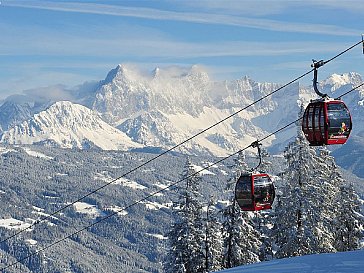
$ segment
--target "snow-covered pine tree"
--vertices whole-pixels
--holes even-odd
[[[355,192],[352,183],[346,183],[342,177],[341,173],[329,151],[325,148],[320,148],[320,157],[325,163],[328,170],[328,179],[330,182],[331,187],[335,187],[331,191],[331,199],[332,203],[328,205],[331,210],[331,215],[329,209],[325,214],[330,230],[330,234],[332,237],[332,244],[336,251],[345,251],[358,249],[360,241],[363,237],[362,229],[364,224],[364,220],[360,210],[360,203],[358,195]]]
[[[257,262],[259,261],[258,255],[260,246],[259,233],[253,228],[252,213],[241,211],[235,201],[234,188],[235,184],[242,172],[248,171],[248,167],[245,161],[245,156],[242,151],[234,160],[234,164],[229,166],[231,173],[230,179],[228,182],[227,191],[231,198],[228,206],[222,210],[223,218],[222,234],[223,242],[223,247],[222,268],[228,268],[235,267],[235,266]]]
[[[44,257],[43,253],[37,253],[36,249],[32,249],[32,247],[26,244],[23,238],[15,238],[15,240],[3,242],[2,250],[14,257],[8,262],[13,263],[15,259],[21,262],[17,266],[25,271],[34,272],[41,272],[39,273],[45,272],[43,267],[44,263]],[[1,272],[13,272],[12,268],[8,268],[10,269]],[[24,258],[29,256],[29,258]]]
[[[360,248],[360,242],[363,237],[363,233],[364,219],[360,209],[361,204],[358,196],[355,192],[352,184],[351,183],[347,185],[342,185],[338,197],[338,207],[336,221],[335,226],[335,247],[337,251],[348,251],[355,250]]]
[[[186,273],[203,272],[204,268],[204,258],[202,245],[204,240],[203,235],[202,207],[200,200],[199,186],[201,178],[196,172],[189,159],[188,158],[182,175],[186,182],[184,187],[178,188],[179,194],[179,200],[174,204],[174,208],[176,215],[176,220],[173,224],[171,230],[168,235],[170,246],[169,252],[165,266],[165,272],[182,273]]]
[[[230,165],[228,165],[229,170],[230,174],[229,178],[227,182],[226,191],[229,192],[233,192],[235,188],[235,185],[238,179],[242,173],[247,172],[250,170],[250,169],[246,162],[246,156],[244,151],[239,151],[239,152],[236,157],[233,158],[233,163]]]
[[[259,260],[262,261],[268,261],[273,259],[273,245],[274,243],[272,234],[273,234],[272,228],[273,224],[273,218],[274,212],[271,210],[268,210],[264,211],[259,211],[256,215],[255,222],[254,220],[255,229],[259,232],[260,236],[259,240],[261,244],[259,251]]]
[[[335,216],[335,210],[333,210],[333,205],[335,197],[338,191],[338,182],[333,181],[331,176],[332,172],[331,164],[326,149],[321,149],[318,156],[315,149],[311,148],[303,135],[300,124],[297,124],[297,136],[295,141],[289,144],[285,151],[285,156],[287,164],[287,168],[284,174],[284,186],[282,190],[282,195],[277,197],[278,201],[275,210],[275,224],[274,228],[275,240],[278,247],[276,257],[286,257],[303,255],[312,253],[327,252],[335,251],[333,244],[332,222]],[[301,106],[301,116],[304,109]]]
[[[302,133],[300,128],[297,129],[298,135],[295,142],[288,145],[285,152],[285,156],[287,163],[287,169],[284,176],[286,181],[282,196],[280,196],[276,207],[275,234],[275,239],[279,248],[275,257],[282,257],[297,256],[306,254],[328,252],[336,251],[335,246],[335,225],[337,208],[336,204],[340,186],[342,182],[335,171],[336,166],[327,149],[323,148],[319,148],[319,156],[313,148],[309,147]]]
[[[285,151],[285,156],[288,167],[284,174],[285,185],[282,189],[282,195],[277,197],[278,201],[275,210],[275,222],[274,227],[275,243],[278,248],[275,256],[279,258],[304,255],[310,253],[311,249],[315,243],[315,238],[311,230],[307,228],[306,217],[307,203],[305,199],[307,190],[306,190],[308,181],[312,178],[314,168],[313,163],[314,151],[305,143],[302,135],[299,135],[294,142],[289,144]]]
[[[204,218],[205,226],[205,240],[204,244],[205,252],[204,250],[205,260],[205,272],[211,272],[216,271],[221,269],[222,255],[222,251],[221,228],[221,224],[218,218],[216,206],[215,202],[213,197],[211,197],[208,205],[206,209],[205,220]]]
[[[340,191],[340,187],[343,186],[344,181],[341,176],[335,163],[334,158],[330,155],[330,151],[325,147],[320,147],[318,150],[319,156],[317,162],[318,166],[317,168],[321,170],[320,175],[319,194],[317,197],[319,201],[317,205],[318,217],[319,220],[316,227],[316,235],[318,236],[319,252],[335,252],[335,228],[337,220],[338,210],[338,196]]]

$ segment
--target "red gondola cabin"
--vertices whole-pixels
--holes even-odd
[[[275,191],[273,183],[268,174],[260,173],[246,173],[241,175],[236,184],[235,191],[235,198],[240,208],[244,211],[256,211],[270,209],[272,208],[272,204],[274,200],[275,195]]]
[[[320,100],[309,103],[304,113],[302,125],[302,129],[306,138],[311,146],[317,146],[337,144],[344,144],[348,138],[352,128],[351,116],[347,107],[341,100]]]

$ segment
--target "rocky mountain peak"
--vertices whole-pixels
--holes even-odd
[[[327,91],[328,90],[333,93],[337,90],[343,86],[351,84],[352,85],[356,85],[362,83],[362,80],[361,75],[355,72],[349,72],[351,73],[337,74],[333,74],[329,77],[323,81],[321,83],[322,88]]]
[[[126,65],[120,64],[118,65],[108,73],[104,81],[102,81],[103,86],[104,85],[109,84],[119,84],[128,80],[128,72],[130,72],[130,70],[126,68]]]

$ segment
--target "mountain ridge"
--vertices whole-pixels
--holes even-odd
[[[4,132],[1,137],[0,142],[10,144],[30,144],[43,143],[52,144],[64,148],[74,148],[97,147],[108,150],[116,149],[125,150],[132,148],[140,148],[140,145],[130,140],[126,135],[104,122],[91,110],[83,106],[66,101],[60,101],[55,103],[45,110],[35,115],[30,119],[19,124]]]
[[[306,103],[315,96],[311,87],[302,86],[298,83],[294,83],[269,96],[268,95],[282,86],[277,83],[259,83],[246,76],[236,80],[226,81],[212,81],[205,70],[197,65],[190,68],[180,67],[156,68],[151,72],[144,72],[130,65],[119,64],[106,75],[105,79],[96,84],[82,86],[83,90],[76,92],[74,103],[82,103],[89,108],[107,123],[127,136],[129,140],[141,147],[159,147],[167,150],[212,125],[211,129],[178,148],[178,152],[213,154],[223,156],[247,146],[256,139],[262,137],[296,119],[301,105]],[[319,83],[320,88],[331,95],[342,93],[362,80],[360,74],[353,72],[340,75],[334,74]],[[361,124],[364,109],[362,104],[364,89],[360,91],[349,94],[345,99],[352,110],[354,124]],[[290,128],[265,141],[264,146],[270,146],[272,151],[277,151],[295,135],[296,128]],[[16,143],[15,130],[4,127],[2,141],[6,143]],[[82,148],[93,147],[92,143],[88,145],[79,145],[82,140],[78,139],[77,144],[68,146]],[[353,135],[361,132],[364,128],[354,126]],[[217,126],[213,125],[230,116],[233,116]],[[15,125],[20,133],[18,120]],[[108,148],[118,149],[115,145]],[[4,116],[1,112],[0,119]],[[264,100],[259,99],[266,96]]]

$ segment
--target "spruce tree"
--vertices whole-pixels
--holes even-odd
[[[318,252],[335,252],[335,223],[337,222],[338,208],[338,196],[340,191],[340,187],[343,186],[344,181],[341,176],[335,163],[334,158],[330,155],[330,151],[325,147],[318,148],[318,166],[317,168],[321,170],[321,177],[320,178],[318,202],[316,209],[318,214],[319,214],[316,229],[317,230],[316,234],[318,237],[319,247]]]
[[[335,247],[337,251],[348,251],[355,250],[360,248],[360,242],[363,237],[363,232],[364,220],[360,210],[360,200],[358,196],[355,192],[352,183],[347,185],[342,185],[340,192],[338,196],[338,203],[337,217],[335,225]]]
[[[300,130],[298,130],[298,135],[295,142],[289,144],[285,151],[285,156],[287,163],[287,169],[284,174],[285,184],[283,188],[282,196],[279,196],[275,212],[275,224],[274,228],[276,244],[278,248],[276,255],[278,258],[303,255],[316,252],[317,246],[317,238],[314,234],[315,225],[318,219],[314,219],[316,215],[312,206],[312,201],[316,192],[318,187],[315,151],[309,147]]]
[[[165,266],[166,272],[183,273],[203,272],[204,268],[204,258],[202,246],[203,244],[203,235],[202,207],[200,200],[199,185],[201,178],[196,172],[189,159],[188,158],[182,176],[186,182],[184,187],[179,188],[179,200],[174,204],[174,208],[176,215],[176,220],[173,224],[171,230],[168,235],[170,244],[169,254]]]
[[[221,227],[221,224],[217,216],[217,210],[213,198],[210,198],[210,201],[206,209],[205,220],[204,218],[205,228],[204,254],[205,256],[205,266],[204,268],[205,272],[209,272],[216,271],[221,269],[222,255]]]

